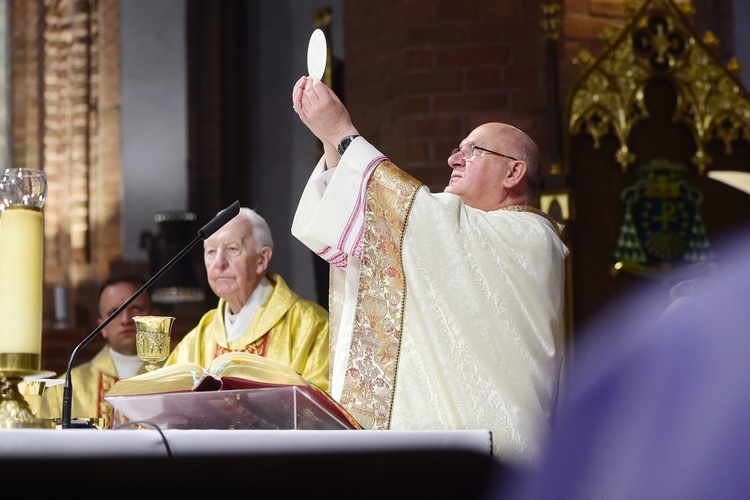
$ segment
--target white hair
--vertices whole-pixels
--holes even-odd
[[[274,245],[270,228],[265,219],[250,208],[242,207],[237,217],[244,217],[249,222],[252,229],[253,238],[256,244],[256,250],[259,251],[264,247],[270,247],[273,251]]]

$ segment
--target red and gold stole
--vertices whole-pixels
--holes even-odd
[[[381,162],[368,180],[364,232],[357,301],[349,360],[344,381],[341,403],[365,429],[388,429],[390,425],[391,411],[396,382],[406,296],[406,285],[402,261],[403,236],[414,199],[421,185],[418,181],[388,162]]]
[[[216,346],[214,358],[229,352],[243,352],[265,357],[267,356],[268,347],[270,332],[266,332],[264,335],[251,344],[242,349],[234,350],[221,346],[217,344]]]
[[[99,378],[97,386],[97,406],[96,417],[105,419],[106,428],[113,428],[115,424],[114,419],[114,408],[103,399],[111,389],[114,384],[119,381],[119,378],[115,377],[99,372]]]

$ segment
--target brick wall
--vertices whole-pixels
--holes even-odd
[[[19,168],[40,168],[41,163],[40,94],[40,70],[41,58],[38,41],[39,33],[37,24],[40,3],[21,0],[14,0],[11,5],[11,82],[12,96],[11,125],[11,156],[13,164]]]
[[[450,177],[446,161],[450,151],[476,126],[487,121],[503,121],[517,126],[534,137],[544,154],[543,163],[548,168],[553,134],[563,124],[551,122],[548,91],[543,4],[552,2],[561,6],[558,63],[560,86],[559,98],[562,108],[581,70],[572,62],[583,48],[597,56],[605,45],[601,34],[619,32],[628,16],[628,0],[441,0],[386,0],[376,3],[347,0],[345,4],[345,100],[357,128],[396,163],[433,189],[442,190]],[[696,20],[699,30],[711,30],[730,39],[725,13],[731,0],[714,1],[699,0],[695,3],[701,14]]]
[[[69,288],[71,333],[66,339],[71,342],[79,331],[88,331],[96,325],[96,286],[118,260],[121,253],[120,228],[120,184],[121,176],[120,147],[119,0],[83,0],[39,1],[13,0],[11,7],[12,90],[11,99],[12,161],[15,166],[44,169],[48,182],[48,194],[45,206],[45,293],[44,298],[45,344],[51,335],[54,312],[53,287],[63,284]],[[43,365],[60,366],[57,354],[49,354],[56,359],[44,360]]]
[[[446,161],[450,151],[477,125],[491,120],[511,123],[528,132],[544,147],[549,133],[546,105],[544,30],[541,25],[541,3],[524,0],[493,1],[489,0],[469,1],[392,0],[378,3],[377,9],[369,2],[349,1],[345,6],[346,69],[345,76],[346,101],[358,129],[400,166],[432,188],[442,190],[450,177]]]

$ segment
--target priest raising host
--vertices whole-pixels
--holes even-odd
[[[363,427],[374,429],[491,429],[495,458],[513,467],[535,463],[550,426],[549,422],[556,403],[563,348],[564,261],[568,252],[560,237],[560,226],[531,205],[541,171],[538,147],[528,135],[508,124],[488,123],[475,128],[447,158],[452,174],[444,192],[435,194],[392,163],[358,132],[339,98],[318,79],[303,77],[294,86],[291,99],[299,118],[323,144],[325,152],[306,185],[293,222],[292,233],[332,266],[331,315],[331,393]]]

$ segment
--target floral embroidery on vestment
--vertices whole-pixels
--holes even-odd
[[[387,161],[379,164],[368,182],[359,284],[349,360],[344,381],[341,403],[365,429],[389,429],[391,410],[395,389],[406,296],[406,285],[402,261],[402,241],[412,203],[422,184]]]

